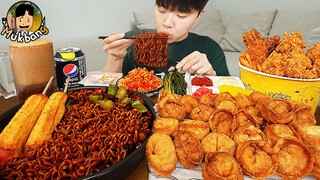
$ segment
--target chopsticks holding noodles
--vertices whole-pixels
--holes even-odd
[[[121,39],[134,39],[137,37],[133,36],[125,36]],[[100,36],[97,38],[102,39],[104,39],[110,36]]]

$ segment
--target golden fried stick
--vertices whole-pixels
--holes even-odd
[[[55,128],[58,123],[59,123],[63,116],[65,111],[65,103],[67,99],[67,96],[65,92],[54,92],[49,98],[44,107],[36,123],[33,128],[27,141],[25,145],[26,148],[37,146],[41,145],[44,141],[51,139],[51,135]]]
[[[14,116],[9,123],[3,130],[0,135],[0,164],[3,164],[6,160],[12,156],[22,154],[24,151],[24,146],[32,129],[37,121],[40,114],[48,99],[47,95],[41,94],[34,94],[27,98],[27,99],[23,105]]]

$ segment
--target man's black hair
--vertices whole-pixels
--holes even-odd
[[[34,9],[32,5],[28,4],[21,4],[17,6],[15,12],[15,17],[24,16],[26,11],[28,11],[29,15],[33,16],[34,14]]]
[[[193,10],[195,10],[199,12],[199,13],[203,10],[206,5],[208,1],[209,0],[156,0],[156,5],[163,7],[166,9],[173,10],[177,10],[184,13],[189,13]]]

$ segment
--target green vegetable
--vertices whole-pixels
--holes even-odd
[[[132,106],[133,108],[138,110],[143,113],[147,112],[148,111],[147,107],[142,104],[139,100],[136,100],[132,102]]]
[[[113,84],[109,84],[107,94],[116,95],[116,94],[118,90],[117,86]]]
[[[117,96],[115,97],[121,100],[127,96],[127,91],[125,87],[121,86],[118,88],[118,90],[115,96]]]
[[[180,73],[176,70],[172,70],[165,75],[163,79],[164,89],[165,92],[170,94],[174,94],[185,95],[187,92],[187,84],[182,74]]]
[[[123,103],[127,104],[131,102],[131,98],[130,97],[126,97],[122,99],[121,102],[122,103]]]
[[[98,104],[104,109],[108,109],[108,108],[116,106],[115,105],[115,103],[111,100],[98,100],[97,103]]]
[[[93,103],[96,103],[97,101],[102,99],[104,97],[101,95],[94,95],[90,94],[89,97],[89,99],[93,101]]]

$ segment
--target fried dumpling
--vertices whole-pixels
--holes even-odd
[[[251,93],[248,97],[249,100],[255,104],[257,103],[257,101],[263,98],[268,98],[269,96],[260,92],[255,91]]]
[[[191,95],[185,94],[187,95],[183,95],[180,101],[182,105],[185,109],[186,113],[186,118],[189,118],[190,116],[190,114],[193,108],[194,108],[199,104],[199,100],[193,96]]]
[[[200,140],[204,138],[207,134],[209,134],[210,129],[209,124],[210,123],[202,121],[194,120],[185,120],[179,123],[179,131],[188,131],[190,132],[196,137]]]
[[[280,99],[272,98],[262,98],[257,101],[256,106],[259,110],[263,118],[267,121],[273,123],[288,123],[295,119],[295,114],[291,104],[289,101]]]
[[[224,152],[228,153],[233,156],[234,156],[236,148],[235,142],[230,138],[226,135],[222,133],[217,133],[211,132],[201,140],[201,144],[205,153],[220,152]]]
[[[217,110],[224,109],[228,110],[234,113],[236,113],[238,110],[239,105],[238,104],[235,100],[223,100],[218,103],[216,103],[215,109]]]
[[[239,109],[244,109],[250,106],[254,106],[254,103],[252,101],[251,102],[247,96],[241,93],[238,93],[234,98],[239,105]]]
[[[316,179],[320,179],[320,151],[316,151],[318,152],[313,153],[314,160],[313,169],[311,173]]]
[[[177,160],[178,160],[175,152],[175,148],[173,143],[172,140],[169,135],[164,134],[160,133],[155,133],[150,136],[150,137],[147,142],[146,147],[146,154],[148,161],[150,164],[152,170],[158,175],[162,177],[167,177],[171,175],[172,173],[176,168]]]
[[[231,137],[237,146],[239,144],[249,140],[258,140],[267,141],[267,139],[264,133],[259,129],[254,126],[250,125],[251,126],[243,127],[238,129],[232,133]]]
[[[193,136],[191,132],[185,131],[180,131],[177,135],[174,140],[174,144],[176,149],[176,153],[179,161],[183,167],[191,169],[194,168],[200,164],[201,164],[204,156],[204,152],[200,143],[200,140],[194,136]]]
[[[297,138],[295,139],[301,140],[301,138],[300,136],[292,126],[285,124],[267,124],[264,130],[265,131],[263,131],[267,138],[269,143],[272,145],[270,146],[274,146],[280,138],[284,138],[286,137]]]
[[[223,133],[229,136],[233,133],[236,127],[235,115],[231,112],[227,110],[223,109],[215,111],[211,116],[210,115],[209,122],[210,128],[212,132]]]
[[[277,167],[277,159],[276,155],[271,147],[267,142],[260,140],[249,140],[242,143],[237,147],[236,154],[236,158],[240,165],[244,173],[245,174],[254,179],[265,179],[275,174]]]
[[[262,124],[263,119],[253,114],[242,110],[242,111],[237,112],[235,115],[236,125],[236,129],[247,126],[252,125],[258,128],[260,128],[261,122]]]
[[[320,126],[314,125],[303,125],[296,128],[297,132],[301,137],[303,143],[313,152],[315,152],[320,151]]]
[[[193,109],[190,114],[190,118],[194,120],[208,121],[208,120],[210,116],[214,111],[214,109],[210,106],[206,104],[199,103],[198,106]]]
[[[295,101],[290,101],[293,106],[294,112],[296,116],[296,118],[292,121],[290,123],[292,126],[296,128],[302,125],[316,125],[316,120],[314,115],[312,112],[312,108],[309,106],[303,103]]]
[[[209,107],[214,107],[214,98],[215,96],[211,93],[206,93],[199,98],[199,103],[205,104],[211,106]]]
[[[294,138],[282,138],[278,140],[276,145],[274,146],[274,150],[277,155],[278,163],[278,167],[276,171],[276,174],[280,177],[284,179],[299,179],[307,175],[311,172],[313,168],[314,158],[310,150],[300,141]]]
[[[169,135],[172,137],[173,137],[178,133],[179,121],[177,119],[171,118],[160,118],[162,117],[158,118],[153,122],[153,126],[152,131],[154,133],[161,133]]]
[[[223,152],[216,152],[214,153],[209,153],[205,155],[205,161],[202,168],[202,175],[204,179],[205,180],[219,179],[222,180],[244,180],[243,173],[240,166],[236,160],[233,156],[227,153]]]
[[[168,118],[172,118],[180,120],[183,120],[186,115],[186,111],[184,107],[180,102],[181,96],[176,94],[165,94],[159,98],[157,105],[157,110],[160,117]]]

